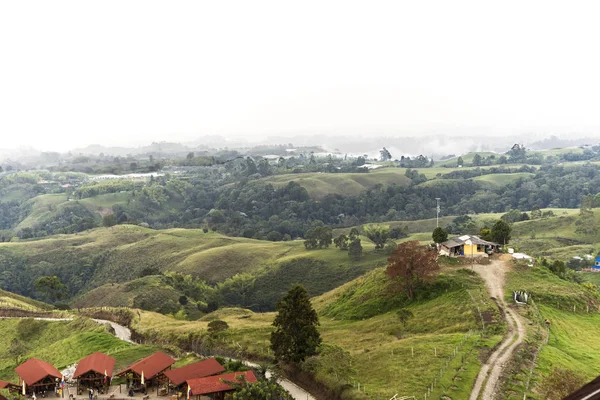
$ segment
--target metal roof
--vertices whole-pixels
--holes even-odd
[[[55,378],[62,378],[61,373],[52,365],[44,361],[34,358],[32,358],[15,368],[15,371],[26,384],[27,385],[32,385],[48,376]]]
[[[179,368],[169,370],[165,372],[165,374],[173,384],[178,386],[188,380],[192,379],[205,377],[225,372],[225,368],[216,360],[213,358],[208,359]]]
[[[96,352],[86,357],[79,362],[75,371],[73,378],[75,379],[84,374],[90,371],[93,371],[103,375],[106,373],[107,376],[112,377],[114,367],[116,359],[100,352]]]
[[[464,245],[466,241],[470,240],[473,244],[482,245],[497,246],[500,244],[484,240],[477,236],[473,235],[462,235],[464,236],[456,237],[452,238],[440,244],[444,246],[450,248],[459,246]]]
[[[134,372],[140,376],[143,370],[145,379],[151,379],[158,374],[171,366],[175,361],[173,358],[162,352],[157,352],[153,354],[131,365],[131,366],[120,372],[116,375],[122,375],[128,372]]]
[[[225,382],[238,382],[240,376],[244,376],[245,381],[251,383],[257,382],[257,378],[252,371],[246,371],[244,372],[239,372],[202,378],[188,380],[187,382],[190,387],[192,395],[202,395],[233,390],[232,386]]]

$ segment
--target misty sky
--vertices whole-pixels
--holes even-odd
[[[255,137],[283,133],[359,133],[384,132],[390,134],[454,133],[466,130],[498,135],[531,132],[595,134],[600,131],[600,24],[596,23],[600,8],[595,2],[509,1],[496,2],[426,1],[357,2],[341,1],[210,1],[179,2],[127,1],[44,1],[0,2],[0,147],[28,145],[46,149],[64,149],[92,143],[113,144],[136,144],[159,140],[190,140],[209,134]]]

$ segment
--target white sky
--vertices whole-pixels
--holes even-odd
[[[154,140],[191,140],[205,134],[252,136],[290,132],[353,132],[444,133],[476,128],[487,134],[512,134],[526,131],[600,133],[600,8],[598,2],[552,1],[416,1],[364,2],[336,1],[174,1],[42,1],[0,1],[0,147],[27,145],[48,149],[63,149],[91,143],[114,144],[147,143]]]

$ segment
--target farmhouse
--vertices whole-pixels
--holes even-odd
[[[242,380],[249,383],[256,383],[257,379],[252,371],[246,371],[244,372],[237,372],[233,373],[187,380],[187,382],[191,391],[190,396],[194,396],[196,400],[200,400],[204,396],[209,396],[214,400],[223,400],[225,396],[225,393],[235,390],[231,385],[230,382],[241,383]]]
[[[176,362],[173,358],[162,352],[157,352],[133,364],[124,370],[118,373],[117,376],[127,376],[128,388],[134,391],[141,391],[145,392],[147,387],[156,386],[157,392],[162,385],[168,385],[168,380],[164,374]]]
[[[58,382],[62,377],[61,373],[52,365],[44,361],[38,359],[32,358],[17,367],[14,371],[19,375],[20,379],[19,383],[24,389],[25,393],[29,394],[38,393],[54,392]]]
[[[452,257],[464,256],[465,257],[487,257],[491,254],[499,250],[500,245],[496,243],[484,240],[477,236],[473,235],[463,235],[463,236],[452,238],[444,242],[439,245],[439,254]]]
[[[77,391],[78,395],[81,395],[84,389],[93,388],[98,388],[103,392],[107,391],[111,380],[116,359],[100,352],[96,352],[86,357],[79,362],[72,378],[77,380]]]
[[[225,368],[217,361],[213,358],[208,359],[179,368],[169,370],[164,373],[172,385],[179,389],[179,391],[184,391],[188,388],[182,386],[189,380],[219,374],[225,372]]]

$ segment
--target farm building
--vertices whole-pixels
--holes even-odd
[[[452,257],[486,257],[495,252],[499,251],[500,245],[496,243],[487,241],[473,235],[463,235],[463,236],[452,238],[444,242],[439,245],[439,254]]]
[[[209,396],[214,400],[223,400],[226,393],[235,390],[228,382],[240,382],[242,379],[249,383],[256,383],[257,379],[252,371],[246,371],[244,372],[238,372],[201,378],[191,379],[187,381],[188,384],[191,391],[190,396],[198,400],[205,396]]]
[[[24,389],[27,394],[39,393],[54,392],[58,382],[62,378],[62,374],[52,365],[44,361],[38,359],[32,358],[17,367],[15,371],[20,378],[19,386],[23,386],[24,382]]]
[[[173,358],[162,352],[157,352],[133,364],[124,370],[118,373],[117,376],[124,376],[127,378],[128,388],[134,391],[139,391],[146,392],[147,387],[156,386],[157,394],[160,387],[168,385],[168,379],[164,374],[176,362]]]
[[[20,393],[22,388],[22,387],[16,384],[11,383],[6,381],[0,380],[0,389],[5,389],[9,390],[10,393]]]
[[[170,383],[181,391],[188,390],[185,386],[186,381],[193,379],[207,377],[207,376],[216,375],[225,372],[225,368],[216,360],[213,358],[209,358],[209,359],[198,362],[179,368],[169,370],[164,373],[167,378],[169,379]]]
[[[77,391],[78,395],[81,395],[84,389],[95,388],[99,388],[101,392],[106,392],[110,384],[116,359],[100,352],[96,352],[86,357],[79,362],[72,378],[77,380]]]

